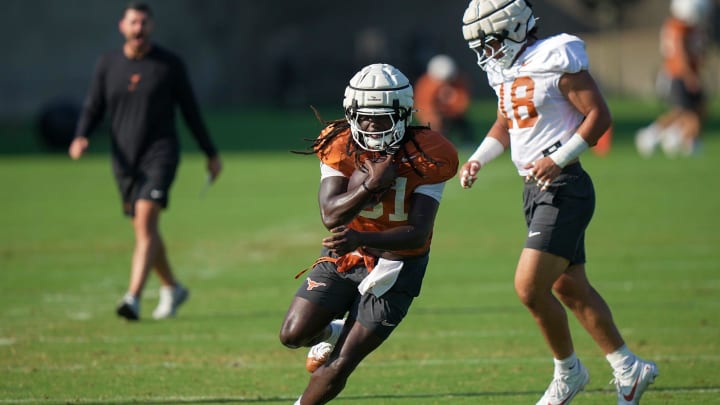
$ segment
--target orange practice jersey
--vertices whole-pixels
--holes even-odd
[[[415,98],[415,106],[418,110],[416,114],[418,118],[418,122],[423,125],[429,124],[431,128],[439,131],[442,130],[442,120],[444,117],[451,118],[456,118],[462,116],[468,108],[470,103],[470,92],[467,84],[463,80],[459,78],[449,82],[445,82],[434,78],[427,74],[425,74],[418,79],[414,86]]]
[[[681,21],[675,18],[668,18],[663,25],[661,32],[661,50],[664,60],[664,68],[667,74],[673,78],[683,77],[687,65],[696,74],[698,71],[700,62],[705,46],[705,40],[702,34],[699,30],[687,25]]]
[[[407,224],[411,197],[418,186],[445,182],[455,176],[459,165],[457,152],[452,143],[439,133],[431,130],[408,128],[404,137],[411,136],[412,132],[422,152],[416,149],[412,141],[407,141],[393,157],[397,172],[397,177],[393,186],[383,197],[381,201],[373,207],[362,210],[348,226],[359,231],[382,231]],[[349,178],[356,169],[354,156],[347,156],[347,142],[353,142],[349,128],[335,137],[330,145],[318,153],[321,162],[330,167],[341,172]],[[399,255],[409,257],[423,254],[430,248],[431,236],[422,248],[393,252]],[[361,163],[373,154],[365,151],[360,158]],[[422,176],[415,172],[410,164],[411,160],[415,168]],[[327,132],[327,128],[321,133],[321,137]]]

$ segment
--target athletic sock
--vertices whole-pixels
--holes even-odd
[[[614,370],[618,370],[629,367],[635,362],[636,358],[635,354],[625,345],[624,345],[619,348],[613,352],[606,355],[606,359]]]
[[[333,345],[336,344],[342,331],[344,324],[344,319],[337,319],[330,322],[331,333],[329,337],[325,341]]]
[[[570,356],[564,359],[554,359],[555,369],[555,374],[567,375],[572,373],[576,371],[575,369],[578,362],[578,358],[577,358],[575,353],[573,352]]]

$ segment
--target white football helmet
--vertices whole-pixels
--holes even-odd
[[[453,79],[457,74],[457,67],[455,62],[449,55],[440,54],[431,58],[427,66],[427,72],[429,76],[437,80],[446,81]]]
[[[462,32],[471,49],[477,53],[478,58],[477,63],[484,70],[500,68],[506,69],[510,67],[527,41],[527,34],[535,25],[535,18],[531,7],[526,0],[471,0],[464,14]],[[487,44],[493,40],[498,41],[501,45],[497,49]]]
[[[343,104],[346,118],[349,124],[354,141],[363,149],[370,151],[391,151],[402,141],[406,128],[411,123],[413,108],[413,89],[407,77],[396,68],[388,64],[373,64],[365,67],[353,76],[345,90]],[[391,129],[379,132],[363,131],[358,122],[358,115],[388,115],[392,121]]]
[[[671,4],[671,14],[676,18],[691,26],[699,25],[709,18],[713,6],[710,0],[673,0]]]

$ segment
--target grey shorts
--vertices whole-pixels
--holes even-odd
[[[337,272],[335,264],[331,262],[322,262],[313,267],[297,291],[296,296],[307,299],[331,311],[338,317],[342,317],[347,313],[380,338],[385,339],[392,333],[406,315],[413,301],[420,293],[422,283],[429,259],[428,254],[406,260],[394,286],[380,298],[370,293],[361,296],[357,288],[360,283],[368,274],[366,266],[357,266],[343,273]],[[327,251],[320,254],[325,256]]]
[[[586,229],[593,215],[595,204],[595,194],[592,181],[579,163],[575,163],[564,168],[562,172],[549,186],[546,191],[541,191],[536,182],[531,180],[525,183],[523,195],[523,205],[528,232],[525,247],[550,253],[566,258],[573,264],[585,263],[586,259],[584,239]]]

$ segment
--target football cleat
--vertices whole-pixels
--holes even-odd
[[[657,365],[653,362],[637,359],[631,366],[624,369],[614,371],[614,378],[611,383],[616,385],[618,400],[618,405],[635,405],[639,404],[641,397],[649,385],[653,383],[655,379],[659,374]]]
[[[306,368],[308,372],[312,373],[321,366],[326,363],[336,344],[342,331],[344,324],[344,319],[338,319],[330,322],[331,331],[331,335],[326,341],[318,343],[310,348],[306,361]]]
[[[189,296],[189,290],[178,283],[175,287],[165,286],[161,287],[159,296],[160,296],[158,305],[153,312],[153,318],[157,320],[164,319],[174,316],[179,306],[187,300]]]
[[[306,364],[306,368],[308,372],[312,373],[316,370],[321,366],[326,363],[335,346],[327,342],[322,342],[311,347],[308,353]]]
[[[589,382],[589,373],[578,359],[576,368],[572,374],[555,374],[553,379],[543,396],[535,405],[568,405],[571,401]]]

